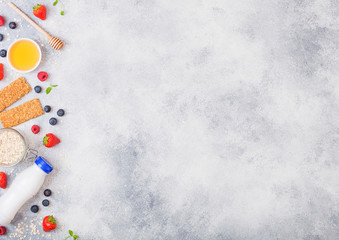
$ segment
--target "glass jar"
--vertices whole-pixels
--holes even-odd
[[[25,159],[35,159],[38,153],[36,150],[29,148],[26,140],[22,134],[18,131],[14,129],[10,128],[2,128],[0,131],[0,167],[12,167],[16,165],[20,162]]]

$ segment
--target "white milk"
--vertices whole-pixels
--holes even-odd
[[[15,216],[18,211],[23,205],[27,201],[33,197],[39,190],[43,184],[46,176],[50,173],[53,169],[52,165],[47,162],[44,158],[38,157],[33,165],[23,171],[17,175],[15,179],[9,188],[0,198],[0,225],[8,225],[12,220]]]

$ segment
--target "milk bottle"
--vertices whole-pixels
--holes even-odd
[[[35,195],[39,190],[43,184],[46,176],[50,173],[53,169],[52,165],[46,160],[41,156],[36,159],[34,164],[23,171],[17,175],[15,179],[9,188],[0,198],[0,225],[8,225],[12,220],[15,216],[18,211],[23,205],[27,201]]]

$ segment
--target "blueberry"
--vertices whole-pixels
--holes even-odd
[[[33,213],[37,213],[39,211],[39,207],[37,205],[33,205],[31,208],[31,210]]]
[[[0,34],[0,41],[4,40],[3,39],[3,34]]]
[[[50,189],[46,189],[45,191],[44,189],[44,195],[47,197],[51,196],[52,192]]]
[[[44,111],[47,113],[51,111],[51,107],[48,105],[47,104],[44,108]]]
[[[64,116],[65,113],[63,109],[59,109],[57,112],[57,115],[60,117]]]
[[[57,119],[55,118],[51,118],[50,117],[49,122],[51,125],[56,125],[57,123]]]
[[[2,57],[6,57],[7,53],[8,52],[4,49],[0,50],[0,56]]]
[[[14,29],[17,27],[16,23],[14,22],[10,22],[9,24],[9,28]]]
[[[41,88],[40,86],[35,86],[34,89],[36,93],[40,93],[42,89]]]
[[[42,205],[46,207],[49,206],[49,200],[46,199],[42,201]]]

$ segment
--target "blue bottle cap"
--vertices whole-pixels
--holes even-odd
[[[53,166],[45,159],[43,157],[39,156],[35,161],[35,164],[42,170],[46,173],[48,174],[53,170]]]

